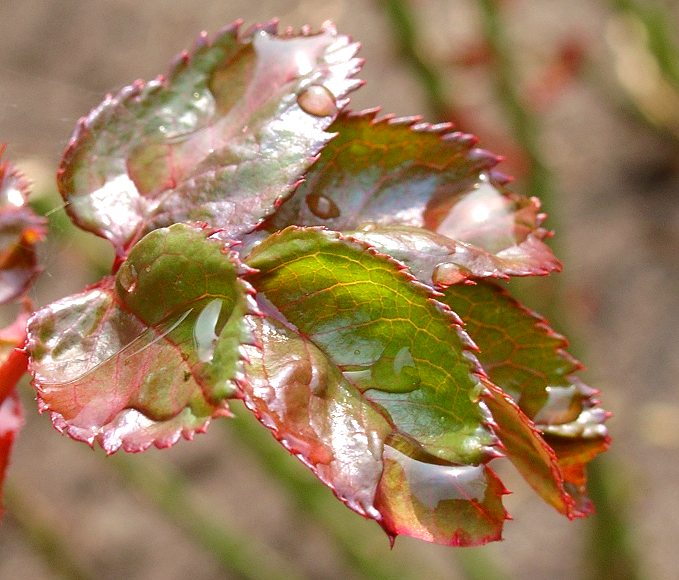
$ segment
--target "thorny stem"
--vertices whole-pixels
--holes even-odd
[[[27,542],[31,544],[33,550],[43,558],[51,573],[69,580],[87,580],[94,577],[81,566],[70,549],[64,535],[36,506],[35,489],[30,489],[30,497],[23,493],[17,485],[8,482],[4,489],[4,498],[7,508],[7,514],[12,522],[18,526]]]
[[[258,580],[262,578],[282,580],[294,580],[303,576],[289,562],[271,548],[258,542],[254,538],[229,530],[225,525],[207,514],[189,498],[183,477],[169,464],[162,466],[152,461],[150,457],[139,458],[123,454],[119,454],[106,459],[119,473],[126,484],[141,492],[158,506],[164,514],[215,558],[224,571],[245,579]]]
[[[304,577],[292,565],[273,549],[258,542],[254,538],[230,530],[222,523],[207,514],[191,500],[187,492],[185,479],[169,464],[162,466],[155,464],[149,457],[138,458],[122,454],[107,458],[107,462],[115,467],[124,482],[141,491],[158,506],[163,513],[195,541],[216,558],[223,570],[244,579],[259,580],[264,578],[275,580],[292,580]]]

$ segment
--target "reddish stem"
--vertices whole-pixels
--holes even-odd
[[[15,348],[11,353],[6,361],[0,368],[0,403],[2,403],[5,399],[11,393],[18,382],[27,370],[28,361],[28,357],[25,351],[20,348]]]

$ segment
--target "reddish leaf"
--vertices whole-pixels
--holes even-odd
[[[0,406],[0,499],[1,501],[5,474],[16,435],[23,424],[23,415],[20,403],[16,393],[12,393],[12,395],[4,399]],[[2,514],[2,505],[0,502],[0,517]]]
[[[492,471],[481,465],[455,465],[425,453],[421,447],[394,428],[345,376],[327,354],[296,332],[273,319],[253,320],[262,343],[262,350],[251,349],[243,390],[246,404],[288,450],[296,455],[349,507],[365,517],[375,519],[392,538],[400,534],[449,545],[476,545],[499,539],[506,515],[500,499],[505,491]]]
[[[210,418],[229,415],[226,399],[236,394],[234,382],[241,363],[240,345],[250,339],[242,317],[251,310],[249,287],[237,278],[243,272],[235,255],[208,231],[179,224],[149,234],[136,245],[114,280],[109,278],[80,294],[63,299],[40,310],[29,321],[28,350],[31,355],[31,369],[42,409],[50,411],[54,425],[74,438],[92,443],[96,439],[109,454],[122,447],[127,451],[142,451],[152,444],[162,448],[171,445],[182,435],[187,438],[206,429]]]
[[[340,133],[323,151],[319,160],[309,171],[306,181],[270,220],[269,229],[278,229],[290,225],[324,225],[334,230],[375,229],[379,235],[385,226],[401,226],[396,230],[386,230],[383,241],[405,261],[419,262],[425,252],[434,251],[440,261],[430,266],[428,257],[423,267],[433,269],[438,263],[437,284],[448,285],[468,276],[495,276],[544,274],[560,269],[560,264],[542,241],[549,233],[540,226],[545,216],[539,213],[539,201],[507,192],[491,171],[499,158],[483,150],[473,148],[475,140],[472,136],[450,131],[450,124],[428,125],[415,118],[376,120],[376,111],[360,114],[341,115],[330,128]],[[423,228],[439,236],[417,233],[413,228]]]
[[[516,401],[523,412],[516,410],[498,393],[488,404],[499,427],[498,435],[508,449],[508,453],[524,476],[548,502],[567,515],[576,518],[591,511],[591,505],[585,494],[585,466],[596,454],[605,450],[608,444],[607,430],[604,423],[609,414],[597,406],[596,392],[572,375],[582,367],[566,350],[567,341],[551,329],[543,318],[525,308],[500,287],[487,281],[473,286],[456,286],[448,288],[441,299],[461,316],[469,333],[480,349],[478,357],[491,379]]]
[[[258,323],[263,352],[253,351],[243,387],[247,403],[285,446],[303,460],[352,509],[379,522],[391,537],[402,534],[450,545],[473,545],[499,539],[506,514],[501,503],[503,488],[495,476],[481,465],[499,454],[486,424],[488,411],[478,398],[483,389],[475,362],[453,315],[431,299],[430,292],[402,271],[402,267],[364,245],[318,229],[288,228],[259,244],[245,261],[259,271],[250,277],[268,320]]]
[[[1,160],[4,147],[0,145],[0,304],[5,304],[19,298],[24,294],[39,272],[34,245],[45,236],[45,220],[35,215],[27,206],[28,185],[23,176],[10,164]]]
[[[242,35],[238,21],[209,41],[203,34],[191,55],[182,54],[168,75],[147,83],[139,81],[107,99],[79,124],[59,170],[59,187],[76,224],[111,240],[121,254],[125,244],[152,229],[183,221],[199,220],[224,229],[233,238],[255,227],[283,199],[293,191],[303,174],[332,135],[325,130],[347,101],[346,94],[361,83],[351,79],[361,64],[354,56],[358,48],[328,24],[320,33],[276,34],[275,25],[260,26]]]
[[[380,251],[404,263],[417,278],[423,282],[441,287],[445,287],[462,282],[470,278],[506,278],[513,276],[543,275],[560,270],[561,266],[548,247],[535,236],[530,236],[521,244],[493,253],[468,243],[457,241],[424,229],[404,226],[367,226],[362,230],[350,232],[352,236],[368,243]]]

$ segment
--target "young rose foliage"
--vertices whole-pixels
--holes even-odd
[[[26,370],[27,357],[21,349],[26,339],[26,326],[30,305],[24,295],[39,272],[34,245],[43,238],[45,233],[45,224],[43,219],[35,215],[27,206],[28,185],[22,174],[10,163],[2,160],[5,146],[0,143],[0,306],[4,308],[13,303],[20,303],[20,310],[13,322],[0,330],[0,500],[5,475],[15,438],[23,423],[22,409],[15,391],[16,384]],[[4,322],[7,317],[4,311],[1,316]]]
[[[547,274],[561,268],[546,244],[539,202],[508,191],[492,154],[477,148],[474,137],[413,118],[376,117],[378,112],[346,113],[347,94],[359,86],[357,45],[328,25],[319,32],[278,32],[274,23],[242,31],[238,22],[209,39],[203,34],[191,55],[181,54],[167,75],[145,84],[141,80],[109,97],[79,123],[59,169],[58,184],[74,223],[112,241],[118,255],[111,274],[98,284],[38,310],[27,325],[30,366],[41,409],[49,411],[56,427],[76,439],[99,444],[109,453],[167,446],[205,430],[213,417],[229,416],[228,399],[240,399],[287,450],[294,454],[351,509],[378,522],[392,538],[400,533],[448,545],[475,545],[499,539],[506,514],[501,502],[505,489],[488,464],[505,454],[542,498],[571,519],[591,512],[585,489],[585,464],[609,445],[602,412],[591,390],[574,376],[580,365],[565,351],[566,342],[537,315],[525,309],[492,279]]]

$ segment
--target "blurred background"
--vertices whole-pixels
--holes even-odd
[[[1,0],[0,5],[0,142],[8,143],[7,158],[17,163],[34,183],[34,207],[50,218],[50,241],[41,250],[45,271],[31,296],[38,306],[77,291],[109,270],[112,254],[107,243],[70,226],[55,191],[54,174],[74,124],[109,92],[138,78],[152,79],[203,30],[212,32],[239,16],[249,24],[279,16],[283,25],[316,27],[329,18],[363,45],[365,87],[353,95],[351,109],[382,105],[384,112],[406,115],[421,113],[430,121],[454,120],[461,129],[481,136],[481,145],[508,158],[503,169],[516,177],[515,190],[542,197],[556,235],[552,243],[566,267],[562,275],[521,285],[529,304],[549,315],[573,340],[573,351],[587,363],[586,381],[601,390],[604,406],[615,414],[609,425],[615,443],[609,455],[595,467],[591,483],[600,514],[586,521],[569,522],[540,501],[511,470],[500,468],[505,484],[515,492],[505,501],[515,520],[506,524],[504,542],[478,549],[450,549],[399,537],[392,552],[379,527],[345,510],[261,429],[243,416],[213,424],[206,434],[165,451],[110,458],[55,433],[47,416],[38,416],[29,387],[23,388],[27,422],[16,446],[8,481],[7,514],[0,527],[0,578],[201,579],[228,578],[444,578],[448,579],[677,578],[676,539],[679,535],[679,390],[674,380],[679,372],[679,72],[679,2],[668,0],[409,0],[229,0]]]

